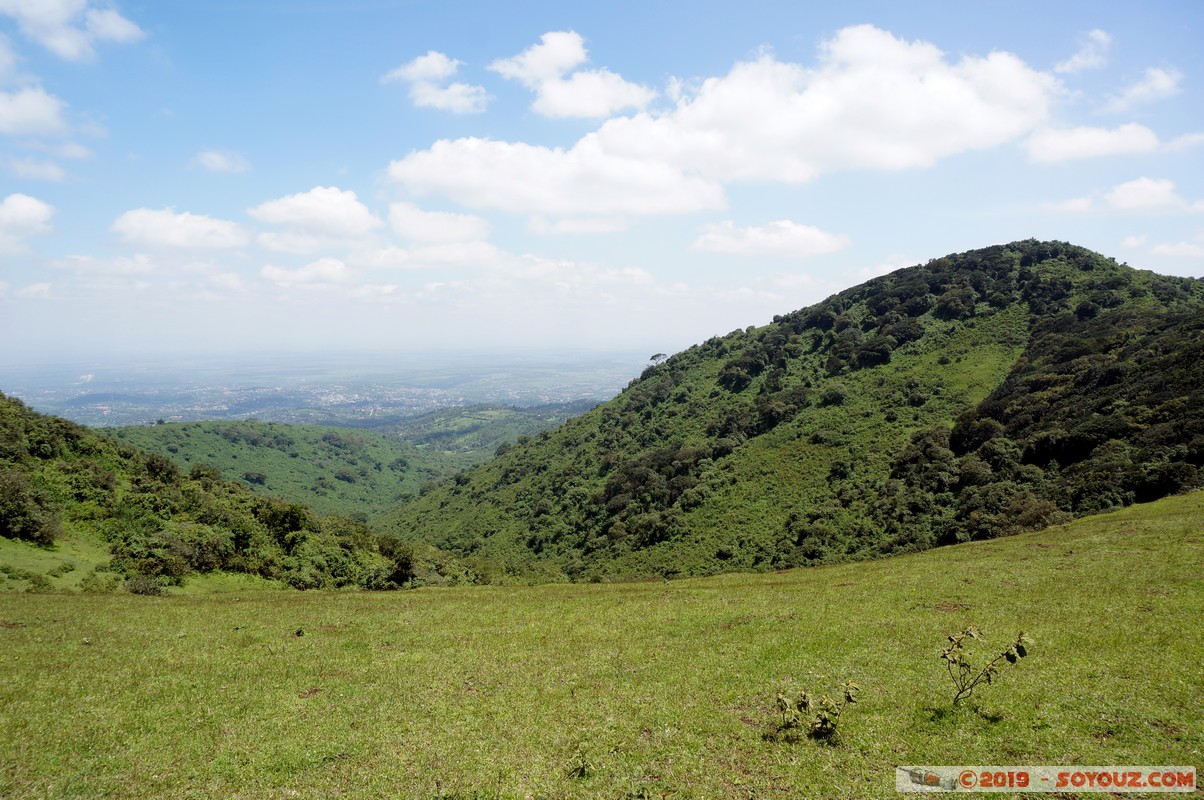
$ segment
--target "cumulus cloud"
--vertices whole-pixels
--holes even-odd
[[[490,230],[489,224],[478,216],[454,213],[425,211],[410,203],[399,202],[391,204],[389,212],[389,224],[393,231],[402,238],[413,241],[436,242],[458,242],[482,240],[488,237]]]
[[[605,69],[576,71],[566,77],[566,73],[589,60],[583,38],[574,31],[556,31],[543,34],[539,44],[533,45],[514,57],[494,61],[487,68],[505,77],[516,80],[537,94],[531,108],[537,113],[550,117],[603,118],[625,109],[642,109],[655,98],[656,92],[644,86],[626,81],[621,76]]]
[[[24,35],[64,59],[74,61],[85,61],[94,58],[96,44],[104,42],[127,43],[139,40],[146,35],[140,27],[111,8],[98,8],[86,0],[0,0],[0,14],[13,18]]]
[[[541,82],[561,77],[564,73],[588,60],[583,38],[573,30],[543,33],[539,44],[533,45],[514,57],[496,60],[487,68],[505,77],[517,80],[530,88],[537,88]]]
[[[835,252],[849,246],[848,236],[832,234],[811,226],[803,225],[787,220],[777,220],[762,226],[738,227],[731,221],[706,226],[701,236],[689,246],[692,251],[763,257],[802,257]]]
[[[722,187],[715,181],[685,173],[670,164],[605,152],[596,136],[588,136],[569,150],[476,138],[437,141],[430,149],[413,153],[389,166],[388,175],[415,193],[441,193],[468,207],[552,215],[665,214],[720,208],[725,204]]]
[[[199,151],[192,162],[211,172],[232,173],[240,173],[248,171],[250,167],[249,162],[241,154],[210,149]]]
[[[1135,106],[1154,102],[1171,97],[1179,93],[1182,73],[1175,69],[1147,68],[1141,80],[1129,86],[1120,94],[1110,99],[1104,110],[1111,112],[1124,112]]]
[[[437,192],[470,206],[560,217],[678,213],[723,207],[724,181],[804,182],[822,173],[845,169],[900,169],[926,167],[949,155],[997,146],[1027,134],[1045,122],[1058,82],[1007,53],[951,59],[930,43],[904,41],[869,25],[843,29],[822,47],[818,69],[782,62],[767,54],[736,64],[728,74],[703,81],[692,92],[679,85],[679,98],[672,110],[612,118],[568,149],[472,138],[442,141],[390,164],[389,176],[417,192]],[[575,39],[561,37],[505,63],[506,74],[535,84],[574,66],[582,56]]]
[[[447,83],[457,72],[462,63],[440,52],[431,50],[381,77],[381,83],[400,82],[408,83],[410,87],[410,96],[415,105],[458,113],[479,113],[484,111],[490,98],[483,87],[459,82]]]
[[[1142,177],[1116,186],[1104,194],[1104,200],[1113,208],[1120,210],[1204,210],[1204,202],[1189,203],[1176,190],[1175,183],[1168,179],[1156,179]]]
[[[1054,68],[1055,72],[1069,74],[1073,74],[1088,70],[1102,68],[1106,63],[1107,52],[1112,42],[1111,34],[1099,29],[1094,29],[1088,33],[1079,50],[1068,59],[1057,64]]]
[[[1112,129],[1084,126],[1069,128],[1051,128],[1038,131],[1028,138],[1026,146],[1030,160],[1040,163],[1052,163],[1071,160],[1116,155],[1128,155],[1156,152],[1161,145],[1158,136],[1150,129],[1140,124],[1130,123]]]
[[[1204,212],[1204,200],[1191,202],[1179,194],[1173,180],[1141,177],[1117,185],[1096,197],[1084,196],[1058,202],[1041,204],[1040,208],[1045,211],[1064,212],[1088,212],[1103,208],[1120,211],[1191,212]],[[1144,237],[1129,237],[1123,241],[1126,247],[1136,246],[1144,241]],[[1097,199],[1102,200],[1102,206],[1097,203]]]
[[[1186,258],[1204,258],[1204,244],[1200,244],[1181,241],[1174,244],[1158,244],[1151,248],[1151,253],[1155,255],[1168,256]]]
[[[236,223],[188,212],[177,212],[171,208],[159,209],[139,208],[124,213],[113,222],[111,230],[121,236],[122,240],[135,245],[158,247],[193,248],[228,248],[244,246],[249,242],[250,238],[246,230]]]
[[[359,201],[354,191],[320,186],[308,191],[294,194],[265,202],[248,210],[249,215],[260,222],[291,227],[301,234],[354,238],[362,236],[383,225],[382,220],[370,211],[367,206]]]
[[[54,207],[36,198],[20,193],[7,195],[0,204],[0,252],[16,252],[24,249],[24,240],[32,236],[49,232],[51,228],[50,221],[55,211]]]
[[[326,257],[319,259],[300,268],[292,270],[272,265],[264,266],[261,271],[263,277],[281,286],[304,285],[322,285],[346,282],[350,276],[347,265],[339,259]]]
[[[26,136],[63,135],[67,133],[68,126],[64,118],[64,111],[67,105],[63,100],[47,92],[40,86],[21,88],[13,92],[0,91],[0,133],[12,136]]]
[[[903,41],[870,25],[845,28],[822,46],[818,70],[783,62],[768,54],[736,65],[726,76],[706,80],[692,97],[682,99],[672,112],[658,117],[643,115],[607,122],[598,133],[607,148],[626,153],[647,155],[725,179],[802,182],[824,172],[850,168],[894,170],[929,166],[948,155],[996,146],[1027,133],[1045,119],[1057,81],[1031,69],[1012,54],[997,52],[982,58],[966,56],[953,63],[932,43]]]

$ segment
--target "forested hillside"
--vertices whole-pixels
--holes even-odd
[[[185,471],[201,464],[219,469],[225,477],[240,481],[257,494],[284,498],[307,505],[319,513],[343,515],[364,522],[375,520],[425,489],[438,478],[489,460],[498,447],[554,427],[595,404],[577,403],[524,408],[493,405],[479,405],[442,409],[382,424],[370,418],[353,427],[263,422],[254,420],[168,423],[106,429],[106,433],[140,448],[163,455]]]
[[[940,258],[865,283],[765,325],[711,339],[650,367],[616,399],[456,476],[400,509],[392,525],[402,538],[436,544],[464,557],[484,579],[503,580],[512,575],[598,579],[791,567],[918,550],[942,544],[1003,535],[1200,486],[1204,479],[1204,282],[1143,272],[1071,244],[1029,240]]]
[[[257,494],[281,497],[309,506],[319,513],[343,515],[365,522],[391,510],[409,496],[418,494],[423,485],[449,471],[482,461],[463,454],[434,452],[402,444],[396,437],[357,429],[247,421],[171,423],[113,429],[110,434],[120,440],[167,457],[184,471],[201,464],[219,469],[224,476],[240,481]]]
[[[96,573],[80,577],[82,588],[112,588],[123,583],[134,590],[153,593],[192,574],[221,570],[265,577],[299,588],[362,586],[385,588],[409,577],[396,575],[398,553],[390,540],[381,541],[360,522],[344,517],[320,517],[304,505],[256,495],[238,483],[226,481],[213,468],[198,464],[185,473],[164,456],[145,452],[69,422],[33,412],[20,401],[0,394],[0,536],[49,548],[67,540],[99,554]],[[46,584],[46,575],[29,574],[5,564],[6,577]],[[61,567],[73,567],[75,560],[64,560]]]

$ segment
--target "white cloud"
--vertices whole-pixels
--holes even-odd
[[[458,82],[445,85],[457,72],[462,63],[437,51],[432,50],[381,77],[381,83],[404,82],[410,84],[410,96],[415,105],[458,113],[479,113],[484,111],[490,98],[483,87]]]
[[[143,38],[145,34],[138,26],[113,9],[92,7],[88,0],[0,0],[0,14],[15,19],[22,33],[64,59],[75,61],[90,60],[95,54],[94,45],[101,42],[129,43]]]
[[[607,70],[578,71],[566,79],[557,79],[546,81],[540,84],[537,97],[531,109],[544,116],[558,118],[603,118],[625,109],[642,109],[655,98],[656,92],[643,86],[625,81],[618,75]]]
[[[1139,248],[1145,244],[1147,237],[1143,234],[1139,235],[1131,235],[1124,238],[1121,242],[1121,246],[1127,249]]]
[[[667,161],[688,170],[728,180],[807,181],[821,173],[844,169],[903,169],[929,166],[944,156],[997,146],[1027,133],[1046,119],[1051,98],[1058,86],[1054,79],[1031,69],[1012,54],[997,52],[983,58],[967,56],[953,63],[936,47],[924,42],[906,42],[870,25],[845,28],[821,47],[821,63],[817,70],[779,61],[769,54],[738,64],[724,77],[707,79],[691,97],[681,99],[674,111],[657,117],[645,114],[607,121],[597,134],[606,151]]]
[[[353,238],[362,236],[383,225],[382,221],[358,200],[355,191],[320,186],[305,192],[299,193],[268,201],[248,210],[249,215],[260,222],[292,227],[297,234],[315,236],[332,236],[342,238]]]
[[[1204,245],[1186,242],[1180,242],[1175,244],[1162,244],[1156,245],[1151,249],[1151,253],[1155,255],[1179,257],[1192,258],[1204,258]]]
[[[6,36],[0,33],[0,81],[6,80],[15,73],[17,61],[16,55],[12,49]]]
[[[266,249],[276,252],[298,254],[311,254],[338,243],[329,236],[319,236],[297,231],[284,231],[282,232],[268,232],[260,233],[257,237],[258,244]]]
[[[24,299],[49,299],[52,295],[53,284],[42,282],[29,285],[15,292],[16,297]]]
[[[27,180],[43,180],[57,182],[64,180],[66,176],[65,170],[54,161],[40,160],[31,157],[21,158],[11,157],[5,163],[6,168],[18,177]]]
[[[1073,128],[1045,129],[1038,131],[1028,138],[1026,145],[1030,160],[1041,163],[1052,163],[1070,160],[1116,155],[1129,155],[1155,152],[1162,146],[1157,136],[1153,131],[1142,125],[1131,123],[1110,129],[1082,126]]]
[[[1184,151],[1197,146],[1204,144],[1204,133],[1193,133],[1179,136],[1165,144],[1162,149],[1165,152],[1171,153]]]
[[[67,103],[39,87],[26,87],[13,92],[0,92],[0,135],[21,136],[63,135],[69,130],[63,116]]]
[[[1178,193],[1174,182],[1168,179],[1157,179],[1142,177],[1115,186],[1103,193],[1101,198],[1105,207],[1119,211],[1167,211],[1176,212],[1204,211],[1204,200],[1191,203]],[[1058,202],[1043,203],[1038,207],[1044,211],[1063,213],[1081,213],[1095,211],[1100,207],[1092,196],[1082,196]],[[1126,247],[1139,246],[1145,238],[1129,236],[1123,243]]]
[[[722,181],[803,182],[821,173],[845,169],[903,169],[929,166],[944,156],[997,146],[1027,134],[1045,121],[1058,82],[1005,53],[951,60],[930,43],[903,41],[869,25],[844,29],[823,46],[818,69],[781,62],[769,55],[736,64],[727,75],[703,81],[688,97],[682,84],[674,109],[611,119],[567,149],[480,139],[441,140],[390,165],[389,176],[414,191],[441,193],[465,205],[556,217],[621,217],[714,209],[724,206]],[[563,34],[492,67],[535,86],[579,64],[583,54],[578,37]]]
[[[724,207],[723,190],[716,182],[687,174],[669,164],[607,153],[594,136],[587,136],[569,150],[475,138],[437,141],[432,147],[391,163],[387,174],[413,192],[443,194],[466,206],[555,216],[683,213]]]
[[[392,229],[398,236],[411,241],[442,242],[457,242],[481,240],[488,237],[490,230],[489,224],[478,216],[454,213],[425,211],[410,203],[399,202],[391,204],[389,212],[389,222]]]
[[[1059,73],[1073,74],[1087,70],[1100,68],[1106,64],[1106,55],[1112,40],[1111,34],[1099,29],[1094,29],[1088,33],[1086,39],[1078,51],[1068,59],[1055,65],[1054,70]]]
[[[188,212],[178,213],[169,208],[159,210],[140,208],[122,213],[110,228],[125,241],[135,245],[192,248],[231,248],[246,245],[249,241],[249,234],[237,223]]]
[[[193,160],[196,164],[211,172],[234,173],[247,172],[250,168],[249,162],[241,154],[208,149],[197,152]]]
[[[1104,195],[1105,201],[1113,208],[1121,210],[1204,210],[1204,203],[1189,204],[1176,190],[1175,183],[1168,179],[1156,179],[1143,177],[1115,186]]]
[[[54,267],[90,275],[116,275],[123,276],[148,274],[156,271],[156,265],[147,254],[136,254],[132,257],[122,256],[106,259],[97,258],[91,255],[71,255],[52,263]]]
[[[0,204],[0,252],[16,252],[22,250],[26,238],[51,231],[50,220],[55,211],[54,207],[33,197],[19,193],[7,195]]]
[[[1142,79],[1126,88],[1120,95],[1113,97],[1105,107],[1104,111],[1115,112],[1124,112],[1137,105],[1145,104],[1171,97],[1179,93],[1182,73],[1175,69],[1147,68]]]
[[[221,273],[210,276],[208,280],[209,285],[215,289],[228,293],[241,293],[245,288],[245,283],[241,276],[235,273],[228,273]]]
[[[527,227],[531,232],[541,235],[554,234],[587,235],[613,233],[625,230],[628,226],[624,220],[615,218],[574,218],[551,221],[543,217],[533,217],[529,222]]]
[[[538,44],[529,47],[517,56],[497,60],[489,65],[489,69],[505,77],[517,80],[529,88],[535,89],[544,81],[559,78],[565,73],[588,60],[583,38],[574,31],[557,31],[543,34]]]
[[[737,227],[730,221],[706,226],[701,236],[689,246],[694,251],[762,257],[802,257],[835,252],[849,246],[848,236],[832,234],[811,226],[803,225],[787,220],[778,220],[759,227]]]
[[[289,286],[297,284],[312,285],[322,285],[345,282],[350,276],[346,264],[339,259],[326,257],[320,259],[297,269],[291,270],[271,265],[264,266],[261,271],[263,277],[283,286]]]
[[[458,266],[475,267],[497,265],[505,254],[500,249],[489,243],[478,241],[474,242],[448,242],[429,245],[410,251],[410,266],[415,267]]]
[[[655,98],[656,92],[644,86],[626,81],[620,76],[605,69],[576,71],[566,78],[566,73],[589,60],[583,38],[574,31],[555,31],[543,34],[539,44],[533,45],[514,57],[494,61],[487,68],[505,77],[517,80],[537,94],[531,109],[542,115],[551,117],[602,118],[626,109],[642,109]]]

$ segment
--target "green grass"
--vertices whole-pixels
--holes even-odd
[[[127,595],[5,594],[0,612],[0,797],[359,798],[495,797],[608,798],[671,795],[677,798],[894,797],[894,767],[903,764],[1199,765],[1204,747],[1204,628],[1204,495],[1197,492],[1040,532],[877,561],[779,573],[645,583],[427,589],[393,593],[244,591],[148,598]],[[991,646],[1004,647],[1022,627],[1035,639],[1029,656],[956,710],[938,655],[946,636],[970,623],[980,627]],[[860,702],[846,710],[835,744],[772,741],[774,697],[787,684],[830,693],[846,678],[862,686]]]
[[[23,541],[0,538],[0,590],[26,590],[31,586],[30,576],[37,575],[47,582],[52,589],[76,590],[83,579],[97,566],[109,562],[111,555],[106,546],[94,537],[69,535],[60,538],[52,548],[45,548]]]

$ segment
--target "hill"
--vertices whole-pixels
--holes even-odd
[[[615,399],[467,470],[400,508],[390,527],[403,539],[430,543],[465,558],[485,580],[507,580],[517,576],[586,580],[775,569],[872,557],[1003,535],[1200,486],[1204,479],[1204,282],[1143,272],[1072,244],[1029,240],[947,256],[878,278],[764,325],[717,336],[650,367]]]
[[[738,574],[670,582],[421,589],[403,595],[359,592],[254,592],[162,597],[22,593],[5,596],[0,611],[0,651],[6,655],[0,697],[0,794],[7,797],[396,798],[895,798],[896,766],[942,764],[1195,765],[1204,746],[1202,580],[1204,493],[1196,492],[1032,533],[867,562],[759,575]],[[775,693],[791,686],[826,695],[847,679],[861,685],[859,701],[843,713],[835,742],[775,740]],[[1034,641],[1025,658],[957,707],[939,652],[947,636],[975,624],[986,638],[971,657],[979,665],[1024,628]]]
[[[0,394],[0,561],[4,581],[38,587],[110,588],[124,581],[131,590],[153,593],[196,573],[239,572],[300,588],[392,585],[396,552],[392,540],[382,541],[364,525],[347,517],[319,516],[302,504],[256,495],[238,483],[223,480],[216,469],[198,464],[186,473],[165,457],[143,451],[65,420],[36,413],[19,401]],[[45,572],[28,566],[45,567],[49,561],[55,565]]]
[[[373,417],[339,426],[262,422],[257,420],[168,423],[104,429],[105,434],[168,458],[184,471],[201,464],[217,469],[226,477],[240,481],[257,494],[283,498],[309,506],[318,513],[343,515],[364,522],[376,520],[423,490],[436,479],[490,459],[498,447],[551,428],[596,404],[589,402],[521,408],[486,404],[442,409],[383,423]]]
[[[433,453],[402,443],[397,437],[371,431],[336,427],[247,421],[243,422],[192,422],[118,428],[105,431],[119,440],[167,457],[184,470],[203,464],[241,482],[258,494],[287,498],[293,502],[302,503],[323,514],[338,514],[367,522],[390,510],[409,496],[418,494],[423,483],[481,460],[461,453]]]

